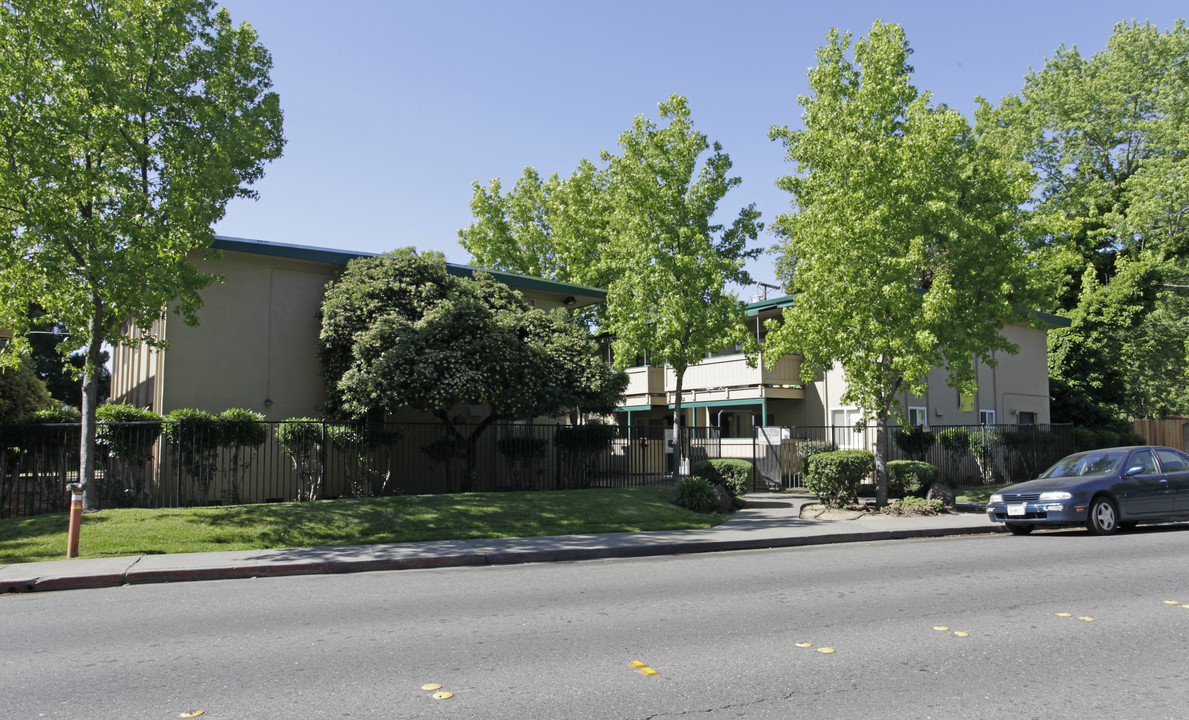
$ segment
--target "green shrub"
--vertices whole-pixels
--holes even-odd
[[[795,440],[796,453],[803,462],[814,455],[825,452],[832,452],[838,450],[836,445],[833,441],[817,440]]]
[[[1146,445],[1150,444],[1146,437],[1134,432],[1127,431],[1119,433],[1119,442],[1121,446],[1140,445]]]
[[[884,514],[901,515],[935,515],[940,513],[944,508],[943,502],[938,499],[927,499],[915,497],[901,499],[881,509]]]
[[[947,451],[956,457],[959,456],[970,449],[970,437],[965,428],[959,427],[954,427],[940,431],[936,436],[936,442]]]
[[[81,422],[81,415],[78,410],[71,408],[44,410],[25,415],[17,419],[17,423],[54,424],[76,424]]]
[[[254,460],[259,448],[268,439],[268,427],[265,423],[263,414],[245,409],[233,408],[224,411],[216,417],[219,437],[218,442],[220,447],[227,450],[227,465],[224,471],[226,482],[223,494],[223,500],[228,503],[235,504],[242,501],[241,485],[240,481]]]
[[[554,436],[554,443],[559,455],[559,474],[557,481],[557,489],[579,489],[592,487],[596,461],[609,447],[613,439],[618,438],[618,427],[595,421],[580,425],[558,426]]]
[[[96,408],[96,416],[99,423],[96,429],[97,450],[105,466],[102,478],[96,482],[104,506],[128,507],[134,505],[149,482],[148,470],[145,466],[151,459],[155,445],[162,432],[162,416],[150,410],[120,403],[109,403]]]
[[[322,488],[322,455],[324,435],[324,422],[310,418],[290,418],[276,426],[275,439],[281,447],[291,458],[300,483],[297,500],[305,501],[318,499]]]
[[[888,461],[887,466],[888,492],[890,496],[904,498],[916,496],[923,497],[930,485],[939,478],[939,469],[933,465],[924,462],[909,460]]]
[[[752,483],[753,467],[750,461],[739,459],[712,459],[695,462],[691,467],[691,475],[702,477],[714,484],[721,485],[736,499],[747,493]]]
[[[174,410],[165,415],[165,436],[177,453],[177,461],[189,476],[195,485],[194,501],[201,504],[206,502],[208,493],[218,466],[219,434],[217,419],[214,415],[201,410],[184,408]]]
[[[907,455],[914,460],[923,461],[929,451],[936,442],[936,438],[931,432],[920,426],[910,426],[896,429],[893,433],[893,438],[898,448]]]
[[[232,408],[226,410],[219,414],[215,418],[219,425],[219,445],[226,448],[257,448],[267,440],[268,430],[262,414],[245,409]]]
[[[713,484],[705,478],[697,475],[690,475],[679,479],[674,488],[673,500],[675,504],[690,510],[701,513],[708,513],[713,512],[717,505],[718,495]]]
[[[498,452],[513,463],[533,460],[542,457],[545,453],[548,443],[546,439],[529,436],[512,436],[499,439],[497,443]]]
[[[806,484],[811,493],[817,496],[820,502],[828,507],[837,508],[844,507],[857,501],[859,487],[863,480],[874,470],[874,453],[855,449],[815,454],[807,462]]]
[[[96,408],[96,414],[99,424],[96,431],[98,445],[112,456],[132,462],[142,462],[151,458],[153,445],[162,432],[162,416],[150,410],[120,403],[109,403]]]

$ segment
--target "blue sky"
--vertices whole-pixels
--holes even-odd
[[[375,252],[407,246],[443,252],[451,262],[469,263],[469,255],[457,242],[457,230],[470,224],[471,183],[500,177],[509,188],[529,164],[542,173],[570,174],[582,158],[597,159],[600,149],[616,150],[618,136],[639,113],[656,117],[656,104],[674,92],[688,97],[696,126],[730,155],[742,183],[719,207],[726,220],[753,201],[767,223],[789,209],[789,196],[773,186],[777,178],[790,172],[781,145],[767,140],[771,125],[801,125],[797,96],[807,92],[806,73],[831,26],[865,36],[875,18],[903,25],[912,48],[915,86],[971,118],[978,94],[993,100],[1019,91],[1029,66],[1039,68],[1061,43],[1091,53],[1101,50],[1118,20],[1149,20],[1163,30],[1189,11],[1183,1],[1078,2],[956,1],[929,3],[653,0],[579,2],[344,0],[224,0],[235,22],[250,22],[274,58],[273,80],[285,113],[286,151],[257,185],[259,201],[235,200],[216,229],[220,235]],[[775,281],[771,255],[750,266],[757,281]],[[765,230],[759,244],[768,248],[776,239]]]

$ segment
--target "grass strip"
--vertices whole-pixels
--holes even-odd
[[[169,509],[111,509],[83,515],[79,557],[90,558],[150,554],[354,545],[442,540],[712,528],[727,516],[695,513],[671,504],[669,487],[432,495]],[[67,514],[58,514],[0,520],[0,560],[2,564],[65,559]]]

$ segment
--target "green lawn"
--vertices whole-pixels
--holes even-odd
[[[360,500],[343,500],[154,510],[134,509],[105,510],[83,516],[79,557],[104,557],[147,554],[344,545],[462,539],[707,528],[721,523],[726,516],[691,512],[670,503],[668,487],[410,496]],[[0,564],[61,559],[65,558],[67,517],[66,513],[0,521]]]
[[[987,485],[957,488],[955,491],[955,498],[957,502],[978,503],[987,503],[991,494],[1007,486],[1007,484],[1000,484],[998,485]]]

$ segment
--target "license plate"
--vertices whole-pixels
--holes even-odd
[[[1022,503],[1018,504],[1007,504],[1007,514],[1010,516],[1024,516],[1026,513],[1026,504]]]

